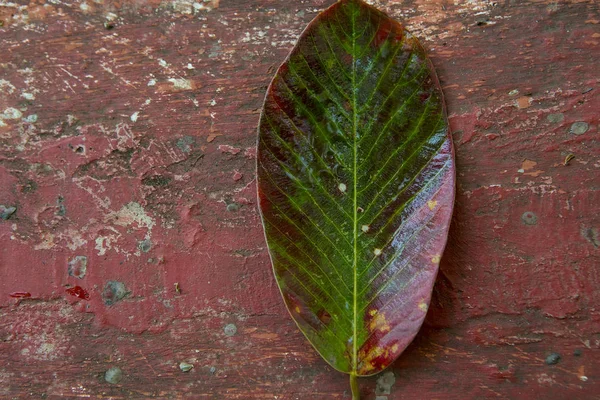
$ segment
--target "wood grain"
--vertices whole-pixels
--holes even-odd
[[[314,0],[297,3],[270,0],[69,2],[35,0],[1,4],[0,13],[0,205],[17,209],[0,222],[0,398],[112,398],[349,399],[347,377],[332,371],[311,348],[286,313],[274,282],[256,208],[255,169],[256,126],[266,86],[306,24],[333,1]],[[600,391],[600,168],[598,60],[600,7],[596,1],[406,1],[371,1],[405,24],[429,50],[444,88],[457,157],[457,202],[450,234],[425,327],[388,373],[362,381],[364,399],[597,398]],[[104,372],[115,365],[124,373],[118,385],[104,381]],[[90,292],[89,302],[70,295],[65,290],[76,285]],[[12,292],[29,292],[32,298],[12,299]],[[553,352],[562,356],[556,365],[545,363]],[[184,360],[195,367],[183,373],[178,366]]]

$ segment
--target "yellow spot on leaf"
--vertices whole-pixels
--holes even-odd
[[[391,328],[387,322],[385,315],[382,313],[378,313],[376,312],[375,314],[371,314],[373,317],[369,325],[370,330],[373,331],[378,330],[384,333],[390,331]],[[374,311],[376,310],[371,310]]]
[[[430,210],[434,210],[437,205],[437,201],[431,200],[427,202],[427,204],[430,209]]]
[[[296,306],[295,309],[296,313],[300,313],[301,310],[299,306]]]
[[[369,313],[371,316],[375,316],[377,314],[377,310],[373,309],[372,308],[369,312]]]
[[[362,228],[361,228],[364,233],[367,233],[368,232],[370,228],[369,225],[362,225]]]
[[[392,353],[397,353],[399,349],[399,346],[396,344],[394,344],[391,348]]]
[[[436,255],[432,257],[431,261],[435,264],[439,264],[439,263],[441,259],[442,258],[438,255]]]
[[[376,248],[375,250],[374,248],[374,255],[377,256],[381,255],[382,252],[381,249]]]
[[[423,301],[425,300],[421,300],[418,305],[419,309],[424,312],[427,312],[428,308],[428,305]]]
[[[344,183],[340,183],[338,186],[338,189],[343,193],[345,193],[347,189],[347,187]]]

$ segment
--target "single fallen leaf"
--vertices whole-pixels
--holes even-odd
[[[452,143],[439,82],[422,46],[401,25],[361,0],[341,0],[320,14],[306,29],[269,86],[260,119],[257,160],[258,190],[260,208],[275,275],[287,308],[300,329],[323,358],[334,368],[350,375],[353,399],[360,398],[356,377],[376,374],[391,364],[414,338],[425,317],[442,252],[445,246],[455,193],[455,169]]]

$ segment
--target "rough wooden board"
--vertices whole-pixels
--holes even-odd
[[[347,378],[329,369],[296,329],[282,305],[272,277],[255,203],[254,152],[258,114],[266,86],[305,25],[331,1],[282,2],[274,0],[181,2],[10,3],[0,6],[0,115],[0,204],[18,207],[10,219],[0,222],[0,338],[0,397],[111,397],[115,398],[182,397],[257,399],[349,398]],[[459,187],[454,222],[425,327],[391,371],[395,374],[363,380],[365,399],[387,399],[482,398],[596,398],[600,392],[600,164],[598,57],[600,40],[600,5],[593,1],[474,2],[433,1],[371,2],[403,22],[427,45],[444,87],[457,153]],[[84,279],[68,276],[68,262],[81,255],[88,258]],[[122,368],[125,377],[117,386],[104,382],[103,373],[113,365]],[[109,307],[110,281],[123,283],[127,296]],[[88,289],[91,300],[83,302],[65,293],[68,284]],[[575,121],[589,124],[581,136],[570,132]],[[545,358],[554,351],[562,356],[557,365],[545,365]],[[32,298],[18,302],[8,294],[18,291],[31,293]],[[178,370],[181,360],[196,365],[189,373]],[[112,282],[113,296],[121,286]],[[563,165],[570,152],[576,157]]]

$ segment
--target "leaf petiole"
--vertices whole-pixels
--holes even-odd
[[[352,394],[352,400],[360,400],[360,394],[358,382],[357,377],[355,374],[351,373],[350,376],[350,383]]]

